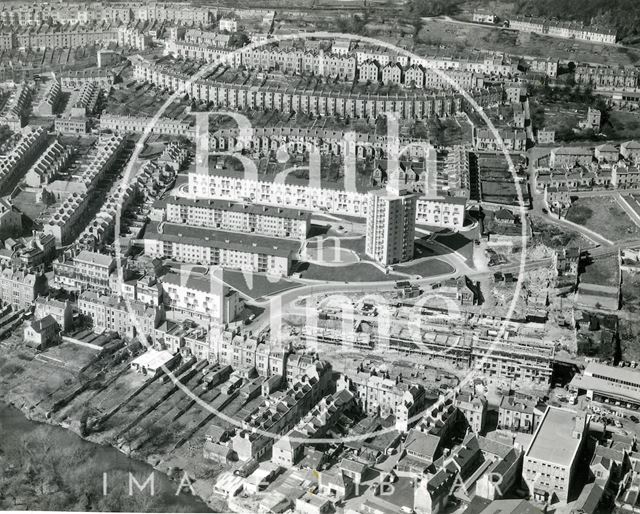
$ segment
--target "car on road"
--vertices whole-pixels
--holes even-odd
[[[640,420],[637,416],[633,415],[630,415],[629,418],[632,422],[637,423],[639,423],[640,421]]]

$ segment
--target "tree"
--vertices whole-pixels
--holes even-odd
[[[229,46],[236,48],[244,47],[250,43],[250,39],[246,33],[242,32],[234,32],[230,37],[229,42]]]
[[[457,10],[459,2],[458,0],[412,0],[407,4],[408,10],[408,14],[412,16],[429,17],[454,14]]]

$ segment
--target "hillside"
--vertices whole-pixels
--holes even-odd
[[[617,29],[619,39],[629,43],[640,43],[640,2],[636,0],[514,0],[514,13],[519,14],[555,18],[563,20],[577,20],[589,24],[612,26]]]

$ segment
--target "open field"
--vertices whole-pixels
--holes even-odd
[[[595,198],[581,198],[574,202],[567,212],[567,220],[574,222],[587,228],[613,241],[618,241],[628,239],[634,239],[640,237],[640,230],[632,221],[621,207],[612,198],[600,197]]]
[[[358,263],[358,257],[352,250],[342,247],[342,241],[335,238],[325,238],[327,239],[309,241],[304,252],[304,257],[306,260],[320,264],[337,264],[341,263],[345,264]]]

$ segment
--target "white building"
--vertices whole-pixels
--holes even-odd
[[[246,233],[283,238],[305,240],[310,227],[310,213],[302,210],[212,199],[204,200],[181,198],[168,199],[166,206],[166,220],[173,223],[180,223],[229,231]]]
[[[223,269],[212,270],[206,275],[200,275],[193,273],[178,274],[174,273],[166,274],[161,280],[164,303],[172,309],[192,319],[210,321],[219,324],[225,324],[232,321],[239,315],[243,308],[243,303],[238,292],[224,283]]]
[[[299,248],[300,244],[293,241],[252,235],[247,235],[168,223],[159,224],[151,222],[145,234],[144,243],[145,253],[151,257],[166,257],[182,263],[219,266],[230,269],[253,272],[263,272],[276,275],[286,275],[290,273],[292,261]]]
[[[587,434],[587,420],[584,413],[549,406],[546,411],[532,439],[524,457],[523,470],[522,475],[534,500],[552,503],[557,500],[567,502],[581,451]]]
[[[235,32],[239,31],[238,30],[238,21],[234,18],[226,17],[222,17],[219,21],[219,31]]]
[[[288,208],[360,217],[367,217],[368,195],[363,192],[334,189],[295,184],[280,183],[255,180],[232,174],[223,170],[210,170],[208,174],[196,173],[188,173],[188,193],[191,198],[212,199],[223,199],[227,201],[244,202]],[[463,227],[466,202],[465,198],[451,197],[434,198],[428,197],[418,197],[416,201],[416,222],[430,225],[458,230]]]

